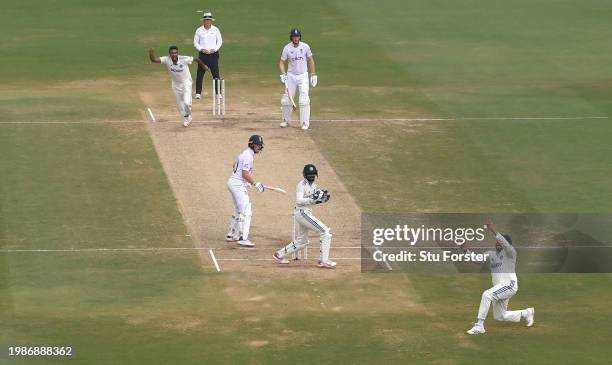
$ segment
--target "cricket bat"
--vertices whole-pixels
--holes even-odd
[[[286,194],[286,191],[284,189],[277,187],[269,186],[265,186],[265,190],[266,189],[280,193],[285,194]]]
[[[293,110],[296,110],[297,108],[297,107],[294,100],[289,91],[288,87],[286,85],[285,90],[285,91],[288,96],[292,106]]]

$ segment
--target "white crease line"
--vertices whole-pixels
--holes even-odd
[[[102,252],[125,251],[180,251],[207,250],[212,249],[207,247],[159,247],[157,248],[94,248],[72,249],[4,249],[0,250],[0,253],[36,252]]]
[[[351,119],[313,119],[314,122],[408,122],[431,121],[448,121],[471,120],[571,120],[594,119],[609,119],[609,116],[586,116],[582,117],[578,116],[576,117],[459,117],[443,118],[445,117],[437,118],[373,118]],[[274,121],[272,120],[263,120],[266,121]]]
[[[217,247],[153,247],[151,248],[89,248],[49,249],[0,249],[0,253],[31,253],[54,252],[115,252],[120,251],[132,252],[143,251],[147,252],[162,251],[192,251],[211,250],[229,252],[234,252],[237,248]],[[515,246],[520,249],[561,249],[565,248],[576,249],[583,249],[587,248],[591,249],[612,248],[611,244],[607,243],[603,245],[552,246]],[[454,249],[458,247],[431,246],[413,246],[409,247],[401,246],[383,246],[384,249],[404,249],[409,250],[420,249]],[[344,247],[333,247],[334,250],[341,249],[366,249],[379,248],[372,246],[346,246]],[[239,252],[258,251],[258,248],[249,248],[247,249],[239,249]],[[491,247],[472,247],[472,249],[491,249]],[[232,259],[223,259],[226,260],[234,260]]]
[[[147,108],[147,110],[152,122],[156,122],[155,116],[154,115],[151,109],[149,108]]]
[[[385,264],[385,265],[389,271],[393,271],[393,270],[388,261],[387,260],[383,260],[383,261]],[[375,247],[376,252],[380,252],[382,253],[378,247]],[[374,255],[375,254],[372,254],[372,258]]]
[[[594,120],[611,119],[607,116],[586,116],[584,117],[467,117],[445,118],[374,118],[352,119],[313,119],[312,122],[416,122],[439,121],[481,120]],[[51,120],[45,121],[38,120],[36,121],[1,121],[0,124],[104,124],[108,123],[129,124],[144,123],[140,120],[113,120],[91,121],[63,121]],[[277,122],[277,119],[257,119],[256,117],[246,116],[252,119],[262,122]],[[206,120],[202,121],[210,124],[219,123],[219,120]],[[153,116],[149,116],[155,121]],[[168,122],[174,122],[174,119]],[[180,122],[178,119],[176,122]]]
[[[587,116],[583,117],[461,117],[455,118],[458,120],[569,120],[592,119],[609,119],[609,116]]]
[[[111,123],[120,124],[140,124],[144,122],[141,120],[112,120],[90,121],[70,121],[48,120],[38,120],[34,121],[1,121],[0,124],[23,124],[27,125],[32,124],[32,125],[37,124],[107,124]]]
[[[217,271],[217,272],[221,272],[221,270],[218,263],[216,258],[212,249],[209,249],[209,253],[212,259],[214,264]]]
[[[371,118],[349,119],[312,119],[313,122],[414,122],[437,121],[448,121],[471,120],[571,120],[594,119],[610,119],[610,117],[604,116],[589,116],[585,117],[467,117],[445,118]],[[259,119],[263,122],[273,122],[278,121],[275,119]]]

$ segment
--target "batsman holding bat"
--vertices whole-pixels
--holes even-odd
[[[312,206],[318,204],[326,203],[330,198],[330,193],[326,190],[321,190],[316,187],[315,180],[318,176],[317,168],[313,164],[304,165],[303,172],[304,179],[297,184],[296,191],[296,205],[294,210],[295,228],[293,241],[273,254],[273,258],[280,264],[287,264],[290,262],[285,257],[304,248],[309,244],[308,233],[310,231],[318,232],[320,236],[320,254],[318,267],[323,268],[332,269],[336,267],[336,263],[329,259],[332,236],[328,227],[312,215]]]
[[[248,147],[238,157],[233,167],[232,174],[228,180],[227,185],[232,197],[234,205],[234,213],[231,218],[228,232],[226,238],[226,242],[233,242],[237,241],[240,246],[251,247],[256,245],[249,240],[249,235],[252,211],[248,190],[252,185],[260,192],[265,192],[265,186],[261,183],[255,181],[252,174],[253,168],[254,156],[263,150],[264,144],[262,136],[258,135],[254,135],[249,138]]]
[[[281,74],[280,79],[281,83],[285,86],[285,91],[281,99],[282,119],[280,126],[284,128],[290,126],[292,118],[292,111],[295,106],[294,98],[295,100],[296,89],[299,89],[299,112],[301,129],[308,130],[310,123],[310,107],[308,69],[310,70],[310,84],[314,88],[317,84],[317,76],[315,72],[315,64],[311,49],[309,45],[301,41],[301,31],[295,27],[290,33],[290,38],[291,42],[284,47],[281,56],[279,66]],[[288,65],[288,73],[285,67],[286,62]]]

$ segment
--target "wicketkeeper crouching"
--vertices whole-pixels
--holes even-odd
[[[296,191],[296,205],[294,211],[295,228],[293,241],[273,254],[273,258],[280,264],[288,264],[290,261],[284,258],[304,248],[309,244],[308,233],[311,230],[319,233],[320,237],[320,254],[318,267],[332,269],[336,267],[336,263],[329,259],[332,236],[328,227],[312,215],[312,206],[318,204],[326,203],[330,198],[330,193],[326,190],[318,189],[315,183],[318,173],[316,168],[313,164],[304,165],[303,174],[304,179],[297,184]]]

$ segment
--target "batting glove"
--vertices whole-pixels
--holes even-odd
[[[256,183],[255,184],[255,188],[261,193],[263,193],[265,191],[265,187],[262,183],[258,182]]]
[[[310,81],[311,85],[313,88],[317,85],[318,79],[316,74],[311,74]]]
[[[286,84],[287,80],[287,75],[285,74],[281,74],[280,77],[280,81],[282,84]]]

